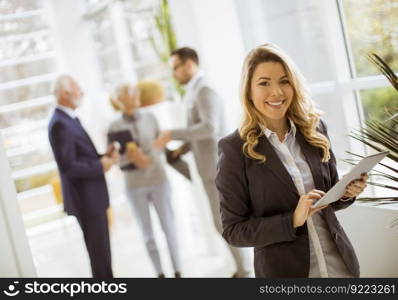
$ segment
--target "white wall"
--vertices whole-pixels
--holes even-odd
[[[181,46],[189,46],[195,48],[199,53],[201,63],[201,67],[205,72],[206,76],[223,99],[228,132],[232,131],[239,125],[241,109],[239,99],[240,74],[245,52],[236,7],[234,1],[228,0],[170,0],[170,5],[172,18],[176,32],[178,45]]]
[[[0,134],[0,222],[0,277],[35,277],[36,273],[27,239],[26,234],[18,204],[14,183],[11,177],[11,172],[4,147],[2,138]]]
[[[398,278],[398,259],[397,261],[398,245],[397,241],[398,235],[398,205],[389,205],[376,207],[366,204],[356,204],[344,210],[337,213],[338,218],[350,239],[357,254],[360,266],[361,277],[387,277]]]

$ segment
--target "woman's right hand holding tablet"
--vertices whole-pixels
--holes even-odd
[[[313,189],[307,194],[301,196],[299,200],[296,208],[293,215],[293,224],[294,228],[296,228],[302,226],[310,216],[321,210],[327,206],[328,205],[315,208],[312,208],[312,204],[313,205],[315,200],[318,200],[322,198],[325,194],[324,192],[319,190]]]

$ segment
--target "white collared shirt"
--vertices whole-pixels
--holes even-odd
[[[77,116],[74,110],[68,107],[58,104],[57,103],[56,108],[57,108],[63,111],[64,112],[73,119],[75,119]]]
[[[294,123],[289,119],[290,129],[285,136],[284,140],[281,142],[275,132],[273,132],[267,128],[264,128],[264,132],[266,136],[274,148],[278,156],[281,160],[283,164],[291,176],[294,183],[300,195],[303,195],[315,188],[313,180],[311,171],[298,143],[297,143],[295,138],[297,129]]]
[[[204,72],[200,70],[191,78],[191,79],[188,83],[184,85],[184,87],[187,93],[193,88],[198,80],[204,76]]]

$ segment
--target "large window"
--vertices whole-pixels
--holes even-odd
[[[149,79],[161,80],[171,90],[170,75],[168,67],[162,59],[162,52],[164,52],[164,41],[158,30],[155,19],[160,7],[161,2],[158,0],[117,1],[100,6],[105,1],[88,1],[86,19],[91,23],[92,31],[96,46],[96,52],[102,74],[103,82],[107,90],[112,89],[115,85],[125,81],[131,82]]]
[[[266,43],[274,43],[285,49],[298,65],[300,69],[308,81],[312,83],[333,80],[334,76],[334,64],[333,57],[329,54],[332,50],[329,46],[329,41],[325,24],[325,15],[326,13],[323,1],[311,0],[299,1],[301,0],[287,0],[283,1],[273,0],[256,0],[252,1],[236,0],[238,6],[240,17],[243,37],[246,43],[247,50],[258,45]],[[257,33],[254,36],[253,31]]]
[[[53,108],[53,98],[51,94],[51,84],[57,73],[57,60],[52,32],[47,19],[49,16],[42,0],[19,1],[15,0],[0,0],[0,131],[3,137],[18,195],[19,202],[25,221],[41,214],[46,210],[53,210],[56,205],[50,184],[57,176],[56,166],[48,143],[47,132],[47,125],[49,116]]]
[[[398,70],[398,0],[364,0],[359,6],[357,1],[349,0],[343,0],[341,6],[347,41],[351,60],[352,74],[353,78],[360,78],[368,81],[368,89],[366,86],[360,90],[359,96],[364,112],[365,119],[375,119],[384,120],[386,117],[386,110],[391,110],[397,107],[398,103],[397,92],[389,86],[373,88],[372,84],[378,79],[380,72],[366,59],[366,55],[372,52],[377,54],[385,60],[392,68],[396,73]]]
[[[103,82],[106,88],[110,88],[123,77],[119,54],[118,53],[117,43],[115,37],[115,29],[111,17],[109,9],[105,9],[91,18],[92,23],[91,23],[97,57],[102,75]]]
[[[147,79],[167,79],[168,73],[165,64],[162,62],[160,57],[164,47],[162,39],[156,26],[155,16],[161,1],[148,1],[139,3],[139,1],[136,2],[130,1],[125,3],[126,18],[128,26],[129,39],[131,50],[136,67],[137,78],[140,80]]]
[[[361,5],[358,5],[358,1],[350,0],[342,0],[346,25],[346,30],[349,40],[355,65],[355,73],[359,76],[379,75],[378,70],[373,67],[366,58],[366,54],[370,52],[375,52],[385,59],[386,62],[396,70],[398,70],[398,57],[396,53],[398,46],[398,1],[394,0],[367,0],[361,1]]]

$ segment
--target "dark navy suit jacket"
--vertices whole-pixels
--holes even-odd
[[[103,214],[109,206],[109,197],[102,165],[100,161],[101,155],[98,154],[91,140],[77,119],[72,118],[60,109],[55,109],[54,113],[49,123],[48,129],[50,142],[59,171],[62,185],[62,191],[64,202],[64,209],[67,214],[82,217],[90,215],[94,215]]]
[[[295,230],[292,222],[293,214],[300,196],[291,177],[268,140],[264,135],[260,137],[255,151],[266,154],[266,164],[260,164],[244,155],[242,149],[244,141],[240,138],[239,131],[235,132],[219,141],[219,154],[218,173],[215,181],[220,194],[221,217],[223,225],[223,237],[232,245],[238,247],[254,247],[254,264],[256,277],[307,277],[309,272],[309,241],[306,223]],[[331,159],[327,162],[321,162],[322,151],[308,143],[301,132],[297,129],[296,138],[310,167],[316,189],[322,190],[326,192],[338,181],[335,156],[331,150]],[[345,202],[339,201],[333,203],[323,210],[323,215],[338,249],[347,267],[355,277],[359,277],[359,264],[353,247],[335,215],[335,211],[348,207],[354,202],[355,197]],[[319,131],[327,136],[326,125],[321,121]]]

